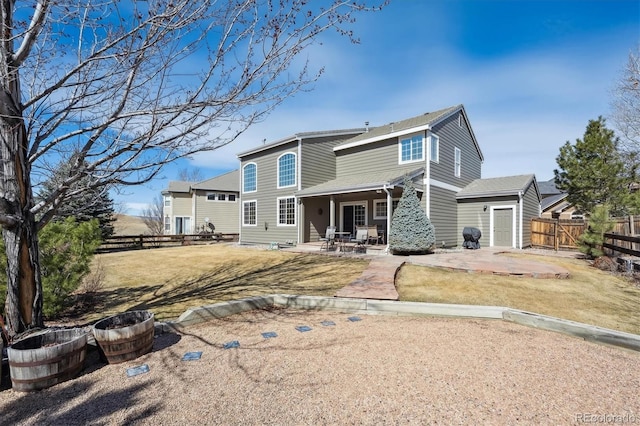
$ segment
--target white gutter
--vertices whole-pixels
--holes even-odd
[[[519,241],[519,246],[518,248],[522,249],[523,247],[523,195],[522,191],[518,191],[519,203],[519,231],[518,235]]]
[[[334,147],[333,150],[334,152],[364,145],[371,143],[389,139],[421,131],[425,131],[431,128],[429,124],[425,124],[423,125],[388,133],[381,135],[357,141],[348,143]]]

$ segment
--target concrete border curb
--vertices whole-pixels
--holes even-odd
[[[173,331],[211,320],[257,309],[266,309],[275,307],[284,308],[338,311],[353,313],[404,316],[421,316],[496,319],[512,322],[525,326],[557,332],[595,342],[640,351],[640,335],[633,334],[524,311],[503,307],[392,301],[314,296],[303,296],[283,294],[264,295],[193,308],[186,311],[175,321],[167,322],[156,322],[156,332],[160,333]]]

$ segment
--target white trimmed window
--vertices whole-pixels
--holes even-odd
[[[243,202],[243,226],[257,226],[257,203],[256,199],[251,201],[247,201]]]
[[[296,202],[295,197],[283,197],[277,199],[278,207],[278,226],[295,226],[296,222],[295,220],[296,206]]]
[[[164,199],[164,206],[166,207],[170,207],[171,205],[171,198],[169,196],[165,196]]]
[[[243,167],[243,192],[246,193],[255,192],[257,189],[257,165],[254,163],[249,163]]]
[[[424,139],[422,135],[416,135],[399,140],[399,164],[408,163],[415,162],[424,160]]]
[[[439,161],[439,138],[436,134],[431,134],[430,137],[430,160],[433,162],[438,163]]]
[[[175,217],[175,227],[174,234],[179,235],[184,234],[188,234],[192,232],[191,225],[191,217],[183,217],[177,216],[179,217]]]
[[[171,219],[169,216],[165,216],[164,221],[164,229],[165,233],[169,233],[171,230]]]
[[[293,153],[285,153],[279,157],[277,161],[277,165],[278,171],[277,170],[278,182],[277,187],[280,188],[295,186],[296,184],[296,155]]]
[[[235,201],[235,194],[219,193],[207,193],[206,197],[207,201]]]
[[[461,151],[458,147],[454,148],[454,173],[455,177],[460,177],[461,175]]]
[[[373,204],[374,210],[374,219],[387,219],[387,202],[385,199],[373,200],[374,206]],[[396,208],[400,199],[392,199],[392,215]]]

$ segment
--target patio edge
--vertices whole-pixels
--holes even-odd
[[[175,331],[211,320],[257,309],[266,309],[274,307],[316,310],[323,310],[380,315],[441,317],[496,319],[516,323],[524,326],[557,332],[597,343],[610,345],[640,352],[640,335],[633,334],[535,313],[504,307],[393,301],[315,296],[306,296],[282,294],[272,294],[241,299],[188,309],[176,321],[156,322],[156,332],[161,333]]]

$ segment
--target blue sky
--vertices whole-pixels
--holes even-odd
[[[640,0],[529,1],[507,0],[391,0],[390,5],[380,12],[360,15],[354,30],[362,42],[356,46],[336,34],[325,34],[320,45],[314,46],[306,52],[312,68],[325,67],[325,73],[310,92],[300,93],[286,101],[263,122],[254,126],[236,141],[220,149],[171,166],[160,178],[144,186],[125,189],[126,194],[114,195],[115,201],[125,204],[127,214],[138,214],[184,167],[198,167],[206,179],[238,167],[236,154],[261,144],[283,138],[298,132],[363,127],[365,120],[376,126],[463,103],[485,158],[481,174],[484,178],[532,173],[540,180],[552,179],[560,146],[583,136],[589,118],[609,117],[613,86],[620,77],[629,55],[640,44]]]

